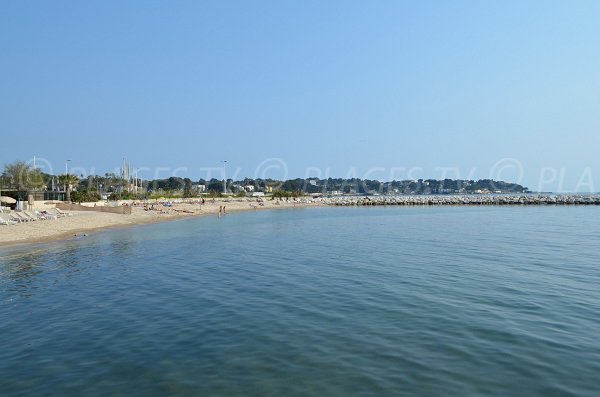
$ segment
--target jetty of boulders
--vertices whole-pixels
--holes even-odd
[[[385,196],[341,197],[331,197],[323,198],[322,202],[329,205],[340,206],[415,206],[473,205],[475,206],[484,205],[600,205],[600,195],[565,194],[547,195],[535,195],[531,194],[517,195],[508,195],[429,195]]]

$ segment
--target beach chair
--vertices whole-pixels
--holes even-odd
[[[21,215],[23,215],[30,219],[30,221],[36,221],[42,219],[34,215],[28,211],[27,212],[26,210],[21,212]]]
[[[51,216],[52,217],[61,218],[66,217],[66,215],[62,215],[55,209],[53,210],[44,210],[43,209],[42,214]]]
[[[15,212],[14,215],[19,218],[24,222],[28,222],[33,220],[31,219],[23,214],[24,213],[19,212]]]
[[[59,217],[55,214],[51,214],[45,210],[40,212],[38,211],[35,212],[39,218],[46,220],[57,220],[58,218]]]
[[[8,215],[9,219],[15,222],[19,223],[26,222],[22,218],[16,215],[16,213],[8,213]]]
[[[0,216],[0,225],[13,225],[17,223],[18,222],[9,219],[8,220],[6,214],[2,213]]]
[[[68,212],[64,212],[58,208],[55,208],[55,211],[59,214],[63,216],[72,216],[72,214]]]
[[[31,222],[32,221],[37,221],[38,219],[37,217],[33,216],[31,216],[28,212],[27,214],[24,210],[20,210],[22,211],[18,212],[20,216],[27,220]]]

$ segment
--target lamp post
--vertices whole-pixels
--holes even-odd
[[[223,160],[223,193],[225,194],[227,193],[226,184],[226,166],[227,160]]]
[[[35,184],[33,187],[33,200],[31,201],[31,205],[33,206],[35,202],[36,198],[37,187]],[[36,175],[37,175],[36,170],[36,157],[37,156],[33,155],[33,174]],[[36,182],[37,184],[37,181]]]
[[[65,195],[67,195],[67,189],[69,189],[69,183],[68,172],[68,168],[69,162],[72,160],[66,160],[65,165]]]

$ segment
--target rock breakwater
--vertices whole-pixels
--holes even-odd
[[[565,194],[561,195],[433,195],[411,196],[379,196],[357,197],[337,197],[323,198],[322,202],[329,205],[340,206],[378,206],[382,205],[393,206],[415,206],[438,205],[600,205],[600,195],[590,195]]]

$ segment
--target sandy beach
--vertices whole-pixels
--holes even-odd
[[[568,194],[564,195],[478,195],[444,196],[352,197],[342,197],[311,199],[307,198],[276,200],[263,200],[234,198],[215,200],[207,200],[202,206],[197,200],[185,201],[152,201],[147,204],[130,202],[122,203],[131,206],[131,214],[120,214],[90,211],[68,211],[69,215],[52,220],[40,220],[0,226],[0,247],[11,245],[43,242],[68,238],[116,227],[124,227],[201,216],[219,216],[220,209],[225,207],[225,212],[220,215],[244,211],[325,206],[372,206],[376,205],[391,206],[423,206],[466,205],[470,206],[491,205],[501,206],[526,205],[600,205],[600,195],[579,195]],[[33,210],[53,209],[56,204],[38,203]]]
[[[41,220],[0,226],[0,247],[22,244],[37,243],[65,239],[117,227],[124,227],[202,216],[219,216],[220,207],[225,206],[225,214],[243,211],[308,207],[321,205],[310,200],[291,201],[274,201],[266,200],[261,202],[231,199],[229,200],[207,200],[203,206],[198,203],[179,203],[175,202],[170,206],[159,203],[152,203],[147,211],[143,205],[133,205],[131,215],[127,215],[86,211],[69,211],[70,216],[61,217],[54,220]]]

